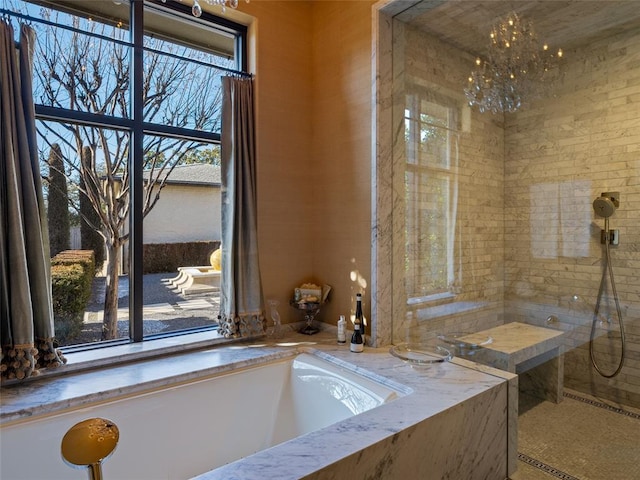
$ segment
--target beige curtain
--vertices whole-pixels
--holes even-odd
[[[32,89],[32,62],[35,33],[29,26],[21,25],[18,49],[14,42],[14,28],[3,20],[0,24],[0,205],[0,318],[2,349],[0,367],[1,379],[22,379],[37,373],[39,368],[57,366],[64,362],[62,355],[53,347],[54,332],[51,290],[49,246],[46,214],[39,170]]]
[[[222,269],[221,280],[220,333],[228,337],[243,337],[264,334],[264,307],[258,254],[257,221],[256,165],[253,98],[253,82],[252,78],[224,77],[223,82],[221,164],[222,184]]]

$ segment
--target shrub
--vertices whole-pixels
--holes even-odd
[[[143,266],[144,273],[175,272],[178,267],[191,266],[209,265],[210,261],[210,256],[213,251],[220,247],[220,241],[200,242],[171,243],[163,244],[145,244],[143,248],[144,268]]]
[[[59,253],[51,261],[52,295],[56,337],[63,344],[78,335],[82,330],[84,313],[91,294],[92,284],[95,273],[94,255],[92,251],[72,251],[68,250]]]

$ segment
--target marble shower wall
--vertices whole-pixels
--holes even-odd
[[[566,53],[562,79],[550,100],[539,100],[516,114],[503,117],[466,110],[462,89],[474,59],[462,51],[393,20],[393,70],[387,77],[381,55],[380,68],[382,84],[393,77],[393,156],[394,185],[390,194],[385,182],[378,182],[383,197],[392,205],[391,264],[393,343],[422,339],[436,331],[479,330],[514,320],[543,326],[552,314],[559,320],[551,326],[566,330],[565,378],[566,386],[640,407],[640,107],[640,36],[632,31]],[[462,277],[455,299],[409,308],[402,281],[404,277],[404,225],[402,219],[402,170],[405,160],[403,118],[406,88],[415,84],[459,101],[463,118],[460,145],[458,218],[460,229]],[[603,220],[594,216],[591,204],[604,191],[621,191],[621,206],[611,218],[611,227],[620,230],[620,245],[611,248],[617,288],[626,327],[627,351],[625,365],[620,375],[611,381],[600,377],[590,365],[587,340],[600,280],[603,250],[599,241]],[[596,348],[604,370],[613,370],[620,355],[619,336],[613,323],[612,332],[600,336]],[[607,298],[603,303],[604,316],[616,321],[615,307],[607,286]],[[384,160],[377,169],[385,172]]]
[[[393,213],[394,342],[423,339],[442,331],[476,331],[503,324],[504,194],[504,131],[501,117],[480,114],[468,107],[463,90],[474,61],[474,57],[394,19],[393,26],[393,53],[394,103],[393,122],[395,135],[393,147],[393,187],[399,198]],[[404,130],[404,113],[407,93],[413,92],[425,98],[435,98],[454,106],[458,116],[458,144],[457,167],[452,163],[450,182],[457,187],[457,214],[448,218],[456,222],[454,268],[457,272],[455,282],[448,298],[408,304],[408,298],[402,283],[397,281],[406,275],[405,266],[404,182],[406,161]]]
[[[562,79],[551,99],[537,102],[515,115],[507,116],[505,128],[505,319],[544,325],[550,314],[559,317],[556,326],[568,331],[565,364],[565,385],[635,406],[640,406],[640,34],[629,32],[566,53]],[[612,263],[627,335],[627,358],[621,374],[613,380],[602,379],[591,367],[588,349],[589,331],[601,277],[603,250],[599,237],[604,220],[594,215],[591,203],[601,192],[620,191],[620,207],[610,219],[610,227],[620,230],[620,245],[611,248]],[[620,355],[620,344],[611,289],[608,285],[600,312],[613,321],[613,331],[600,330],[596,353],[605,371],[613,373]]]

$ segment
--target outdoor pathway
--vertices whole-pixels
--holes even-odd
[[[173,278],[174,274],[163,273],[145,275],[143,279],[143,317],[159,317],[164,318],[180,316],[197,311],[205,311],[212,317],[217,316],[219,305],[219,293],[211,293],[202,295],[182,296],[175,290],[170,288],[167,284],[168,279]],[[84,315],[84,323],[102,323],[103,315],[105,287],[104,277],[95,277],[92,295]],[[127,276],[121,276],[119,280],[119,297],[118,320],[128,320],[129,314],[129,282]]]
[[[194,298],[181,301],[172,304],[168,303],[146,304],[143,307],[143,316],[166,315],[179,315],[185,311],[202,310],[214,311],[217,316],[219,305],[219,294],[204,297]],[[97,323],[102,322],[103,316],[103,309],[96,311],[86,311],[84,315],[84,323]],[[129,307],[118,308],[118,320],[127,320],[129,317]]]

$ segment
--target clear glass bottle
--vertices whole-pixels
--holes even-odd
[[[337,324],[337,343],[342,344],[346,343],[346,322],[345,317],[344,315],[340,315],[339,320]]]
[[[270,310],[270,315],[273,322],[273,325],[271,329],[268,329],[267,335],[275,339],[280,339],[283,335],[281,323],[281,319],[277,308],[279,304],[279,301],[274,299],[269,299],[268,303]]]

